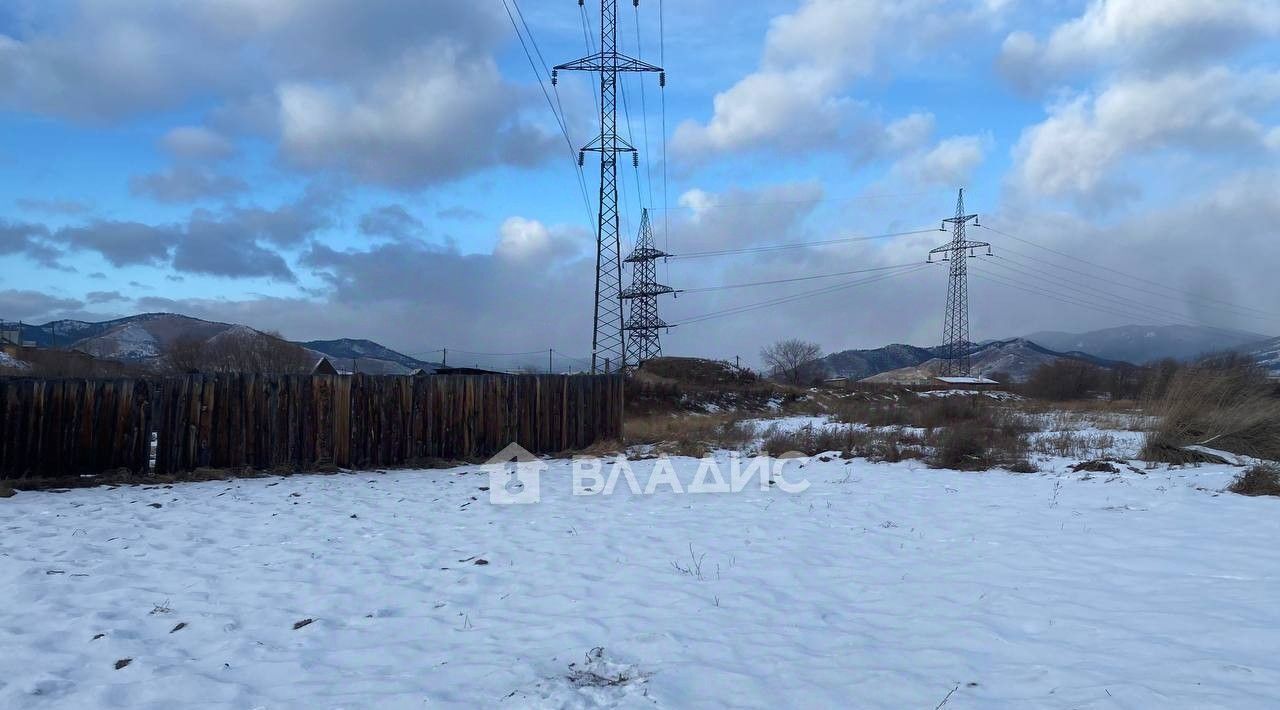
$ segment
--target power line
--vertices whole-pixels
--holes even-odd
[[[1080,288],[1065,279],[1044,270],[1033,270],[1029,267],[1021,265],[1016,266],[1008,261],[1007,257],[999,257],[988,262],[998,267],[1035,280],[1047,281],[1058,287],[1085,297],[1092,297],[1101,296],[1115,301],[1133,311],[1144,311],[1162,318],[1186,319],[1182,314],[1147,304],[1109,292],[1098,289],[1087,291]]]
[[[644,132],[644,146],[647,188],[649,196],[649,204],[651,209],[654,205],[654,198],[652,168],[652,161],[650,149],[650,133],[647,119],[648,115],[646,93],[644,81],[639,81],[640,86],[642,125]],[[640,29],[640,21],[637,3],[633,8],[635,15],[637,58],[643,60],[643,44]]]
[[[714,206],[720,208],[736,208],[758,206],[860,202],[867,202],[925,195],[933,195],[940,194],[944,190],[931,190],[897,193],[885,193],[865,195],[845,196],[827,196],[792,200],[784,199],[734,200],[727,202],[716,202]],[[671,211],[696,211],[703,208],[696,205],[675,205],[664,209]]]
[[[659,84],[661,103],[662,172],[662,191],[664,226],[664,251],[670,251],[670,237],[668,203],[667,113],[666,107],[665,74],[661,74]],[[659,0],[659,26],[660,66],[666,67],[665,56],[665,15],[664,0]],[[670,280],[670,265],[666,262],[667,276]]]
[[[869,273],[904,269],[921,265],[917,263],[863,269],[806,276],[777,279],[763,281],[684,289],[680,289],[675,292],[690,294],[750,287],[773,285],[806,281]]]
[[[787,296],[711,312],[683,320],[681,323],[672,326],[693,324],[716,318],[734,315],[836,292],[842,290],[914,273],[929,268],[927,264],[919,264],[915,268],[821,288]]]
[[[556,101],[554,105],[543,81],[543,74],[539,71],[519,26],[508,5],[507,0],[503,0],[504,7],[539,84],[541,90],[568,146],[571,160],[574,167],[587,215],[589,224],[595,221],[595,215],[591,208],[582,167],[577,163],[574,145],[563,117],[563,107],[556,90]],[[546,73],[550,73],[536,40],[527,24],[516,0],[511,0],[533,47]],[[560,108],[557,112],[557,104]]]
[[[975,267],[975,273],[981,274],[986,279],[993,283],[1021,291],[1038,295],[1060,302],[1078,306],[1128,319],[1139,318],[1143,319],[1151,317],[1123,311],[1107,306],[1078,300],[1038,288],[1038,287],[991,273]]]
[[[688,259],[718,256],[761,253],[789,249],[814,247],[848,243],[861,242],[939,232],[937,228],[923,229],[866,236],[860,236],[808,242],[798,242],[770,245],[765,245],[733,249],[715,250],[670,255],[670,259]]]
[[[986,225],[980,225],[986,230],[1028,245],[1057,255],[1066,258],[1162,289],[1182,297],[1250,311],[1275,318],[1277,314],[1248,306],[1194,294],[1176,289],[1165,284],[1082,259],[1066,253],[1036,243],[996,229]],[[1099,277],[1081,272],[1075,272],[1094,278]],[[1065,269],[1068,267],[1057,267]]]
[[[1166,301],[1172,301],[1171,296],[1120,281],[1113,278],[1099,276],[1041,259],[1025,253],[1010,249],[1003,248],[1015,258],[1023,259],[1105,283],[1145,294]],[[1280,320],[1280,316],[1272,315],[1262,315],[1263,312],[1251,313],[1235,306],[1219,305],[1212,303],[1200,303],[1203,307],[1214,308],[1236,317],[1275,321]],[[1024,267],[1030,269],[1035,268],[1024,264]],[[1127,297],[1115,295],[1116,298],[1127,298]]]

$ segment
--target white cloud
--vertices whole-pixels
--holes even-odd
[[[713,98],[714,115],[705,123],[690,120],[678,125],[673,140],[676,151],[686,159],[697,160],[713,154],[762,148],[789,150],[812,148],[836,138],[856,103],[841,94],[850,81],[875,69],[879,48],[893,41],[903,51],[917,42],[899,32],[912,22],[937,26],[935,10],[945,5],[941,0],[912,0],[891,3],[874,0],[806,0],[795,12],[774,18],[766,37],[763,55],[759,68]],[[914,37],[922,36],[917,25]]]
[[[521,115],[538,97],[523,87],[502,80],[494,56],[510,38],[500,9],[490,4],[411,0],[278,0],[206,0],[135,2],[75,0],[51,9],[36,0],[14,0],[33,21],[16,25],[13,37],[0,33],[0,107],[84,121],[113,122],[159,110],[187,109],[198,99],[221,132],[194,126],[177,127],[160,144],[176,158],[186,161],[230,156],[235,132],[261,132],[264,139],[276,140],[287,165],[304,171],[345,173],[361,181],[411,188],[460,177],[497,164],[530,165],[546,157],[551,137],[526,123]]]
[[[1031,194],[1088,198],[1109,184],[1108,179],[1129,158],[1168,149],[1240,152],[1267,148],[1269,130],[1259,116],[1280,97],[1280,72],[1235,73],[1221,67],[1204,71],[1177,73],[1156,79],[1118,80],[1096,95],[1085,94],[1053,106],[1046,121],[1026,129],[1015,149],[1015,184]]]
[[[494,251],[495,255],[508,259],[518,260],[541,254],[551,246],[552,238],[550,230],[542,223],[536,220],[513,216],[504,221],[500,228],[500,239]]]
[[[974,171],[983,161],[992,139],[985,136],[968,135],[951,137],[943,140],[929,150],[921,150],[907,156],[894,165],[893,171],[895,175],[921,185],[937,185],[956,186],[968,183]]]
[[[546,156],[553,146],[551,136],[511,118],[511,100],[519,91],[503,81],[491,59],[469,60],[442,44],[433,51],[411,57],[367,87],[342,89],[312,83],[287,83],[278,88],[281,154],[287,163],[304,170],[340,170],[369,182],[404,187],[420,186],[459,177],[476,168],[500,163],[531,164]]]
[[[1113,66],[1127,69],[1158,70],[1174,65],[1186,66],[1231,55],[1243,49],[1251,40],[1280,35],[1280,3],[1249,0],[1092,0],[1082,15],[1055,28],[1043,43],[1024,31],[1011,33],[1005,40],[999,63],[1004,74],[1023,89],[1039,88],[1073,72],[1091,68]]]

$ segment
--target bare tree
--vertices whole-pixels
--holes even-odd
[[[795,386],[811,384],[822,375],[823,369],[819,361],[822,356],[822,350],[818,344],[796,339],[787,339],[762,348],[761,356],[772,377]]]
[[[238,332],[204,340],[192,337],[180,338],[169,346],[166,358],[169,369],[176,372],[295,374],[307,374],[314,364],[306,350],[274,333]]]

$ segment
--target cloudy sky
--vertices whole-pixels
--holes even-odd
[[[0,15],[0,318],[37,321],[171,311],[277,330],[294,338],[369,337],[411,354],[436,350],[589,352],[594,227],[570,150],[500,0],[5,0]],[[933,229],[954,211],[957,188],[988,228],[970,230],[1001,256],[972,260],[974,338],[1141,323],[1196,323],[1280,334],[1280,0],[753,0],[643,0],[638,12],[623,0],[619,33],[624,51],[667,66],[666,115],[655,77],[626,78],[622,126],[644,153],[639,169],[622,169],[624,251],[633,239],[642,206],[652,208],[659,244],[677,255]],[[939,341],[946,277],[941,265],[702,292],[698,289],[916,264],[947,235],[931,233],[669,261],[659,269],[662,281],[691,291],[661,305],[670,323],[699,319],[664,335],[667,353],[755,359],[761,343],[794,335],[818,341],[828,350]],[[523,0],[519,6],[547,65],[586,55],[583,20],[575,3]],[[554,94],[575,145],[597,130],[590,77],[565,74]],[[793,295],[798,298],[763,309],[722,312]],[[596,170],[588,157],[585,188],[594,196]],[[592,32],[600,18],[587,2]]]

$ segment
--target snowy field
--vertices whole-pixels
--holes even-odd
[[[1280,691],[1280,502],[1219,493],[1239,470],[1225,466],[1071,474],[1065,460],[1041,461],[1041,474],[961,473],[829,457],[794,471],[813,485],[800,495],[754,487],[738,494],[571,496],[567,461],[551,462],[536,506],[493,506],[478,467],[21,494],[0,502],[0,708],[721,708],[1232,708],[1275,708]],[[698,463],[682,458],[677,466],[687,482]],[[654,461],[633,464],[642,484]]]

